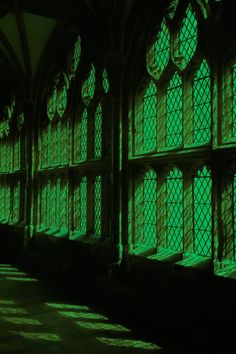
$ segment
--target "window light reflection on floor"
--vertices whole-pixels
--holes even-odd
[[[12,308],[14,307],[4,307],[0,306],[0,313],[7,314],[27,314],[27,311],[25,309],[16,307]]]
[[[43,324],[39,321],[35,319],[20,317],[14,317],[2,316],[1,319],[7,322],[14,324],[21,325],[19,324],[34,325],[41,325]]]
[[[13,281],[19,281],[24,282],[22,281],[29,282],[38,282],[38,280],[34,278],[30,278],[26,277],[25,278],[21,277],[5,277],[5,279]]]
[[[70,304],[54,303],[46,303],[46,305],[52,308],[59,309],[64,309],[81,310],[90,310],[89,307],[85,306],[76,305]]]
[[[36,332],[18,331],[11,331],[11,333],[15,335],[19,335],[24,338],[27,339],[34,340],[38,340],[55,341],[61,341],[61,339],[58,335],[54,333],[40,332]]]
[[[142,340],[124,339],[109,338],[103,337],[97,337],[96,339],[102,343],[105,344],[112,346],[121,347],[125,347],[138,349],[153,350],[159,350],[162,348],[153,343],[141,341]]]
[[[130,332],[131,330],[118,324],[106,323],[98,322],[100,323],[92,322],[76,321],[75,323],[79,326],[83,328],[97,330],[111,331],[120,332]]]
[[[94,313],[80,312],[62,311],[58,311],[59,314],[64,317],[75,318],[89,319],[100,320],[108,320],[108,318],[100,314]]]

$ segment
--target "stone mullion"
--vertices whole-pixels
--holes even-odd
[[[101,175],[101,237],[104,238],[108,236],[109,224],[108,211],[108,207],[109,187],[109,179],[108,175]]]

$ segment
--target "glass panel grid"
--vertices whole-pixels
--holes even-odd
[[[80,183],[76,187],[74,191],[74,231],[79,232],[79,234],[86,234],[87,230],[87,181],[86,177],[83,177]]]
[[[210,141],[211,131],[211,88],[210,69],[208,64],[206,60],[204,59],[201,64],[197,72],[193,82],[193,103],[194,121],[193,119],[194,127],[194,142],[198,143]]]
[[[87,110],[85,109],[83,113],[81,122],[80,141],[80,160],[85,160],[87,156]]]
[[[176,250],[183,251],[183,183],[182,174],[179,170],[175,168],[170,173],[166,181],[166,221],[167,243],[167,247]]]
[[[151,170],[145,176],[143,182],[143,206],[144,220],[143,229],[144,241],[145,245],[156,246],[157,234],[157,209],[156,205],[157,199],[157,190],[156,192],[157,184],[157,178],[155,172]]]
[[[183,23],[182,27],[180,31],[180,54],[185,60],[184,64],[183,62],[183,67],[185,68],[194,54],[197,46],[197,21],[196,16],[192,9],[191,5],[189,5],[186,11],[186,15],[183,21]]]
[[[94,127],[94,157],[96,158],[100,158],[102,155],[102,107],[101,103],[99,103],[96,110],[95,114]]]
[[[236,135],[236,63],[233,67],[232,78],[232,101],[233,105],[232,114],[232,136],[235,137]]]
[[[157,116],[156,118],[157,110],[156,112],[157,97],[156,99],[157,92],[155,82],[154,84],[153,80],[147,88],[144,95],[143,102],[143,118],[144,116],[143,126],[144,149],[145,152],[148,151],[156,149],[156,122]]]
[[[168,27],[167,27],[165,19],[164,19],[161,25],[160,31],[158,32],[156,40],[154,46],[154,53],[155,63],[158,70],[157,73],[157,80],[161,75],[168,63],[170,56],[170,33]]]
[[[104,69],[103,72],[102,83],[103,81],[103,90],[106,92],[104,93],[108,93],[110,87],[109,83],[108,76],[106,69]]]
[[[234,174],[233,181],[233,217],[234,233],[234,246],[233,244],[234,250],[233,249],[234,254],[234,259],[236,262],[236,174]]]
[[[94,95],[95,89],[95,68],[93,64],[92,64],[87,80],[83,83],[82,88],[82,93],[81,91],[82,97],[83,99],[85,103],[86,103],[92,99]]]
[[[180,76],[176,73],[175,73],[167,89],[166,102],[166,146],[168,147],[177,146],[182,144],[182,81]]]
[[[101,176],[97,176],[94,181],[94,234],[98,236],[101,236],[101,196],[102,198],[101,191]]]
[[[193,190],[193,211],[194,233],[194,253],[204,256],[211,256],[212,250],[212,200],[211,195],[212,187],[211,174],[204,165],[203,171],[198,171],[197,175],[194,177]]]

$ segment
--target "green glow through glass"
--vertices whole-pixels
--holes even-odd
[[[185,68],[194,54],[197,46],[197,21],[196,16],[192,9],[191,5],[190,4],[187,8],[185,18],[184,18],[182,27],[180,31],[180,35],[179,39],[180,43],[179,50],[179,55],[184,58],[184,62],[182,62],[182,67]]]
[[[157,91],[155,83],[151,81],[144,94],[143,103],[143,131],[144,147],[144,151],[148,151],[151,150],[156,149],[156,113],[157,115],[156,107],[157,101],[156,94],[157,96]]]
[[[168,27],[167,27],[165,19],[162,22],[160,30],[157,35],[157,36],[154,47],[154,52],[155,62],[157,69],[157,73],[156,78],[158,79],[161,75],[168,63],[170,56],[170,33]]]
[[[205,166],[202,170],[199,170],[197,174],[194,178],[193,185],[193,211],[194,233],[194,253],[204,256],[211,256],[212,250],[211,251],[212,245],[212,202],[211,195],[212,187],[211,174]]]
[[[97,176],[94,181],[94,234],[98,236],[101,236],[101,211],[102,203],[101,205],[102,199],[101,201],[102,196],[101,189],[101,176]]]
[[[147,245],[154,246],[156,245],[157,233],[156,224],[157,220],[157,216],[156,197],[157,199],[156,190],[156,175],[154,171],[150,170],[145,176],[143,182],[143,189],[144,202],[143,200],[144,206],[143,210],[144,216],[143,215],[144,221],[144,225],[143,229],[144,237],[144,243]]]
[[[182,89],[182,80],[178,73],[176,72],[170,81],[170,83],[167,89],[166,98],[166,146],[168,147],[177,146],[182,144],[182,94],[183,96]]]
[[[176,250],[183,251],[183,184],[182,173],[178,169],[174,168],[169,174],[166,181],[166,221],[167,243],[167,247],[172,248],[170,249]]]
[[[102,155],[102,107],[101,103],[99,103],[96,110],[94,120],[94,157],[96,158],[100,158]]]
[[[210,69],[208,64],[206,60],[204,59],[201,64],[200,67],[196,73],[195,77],[193,81],[193,100],[194,122],[194,142],[206,142],[210,140],[211,132],[211,88]]]

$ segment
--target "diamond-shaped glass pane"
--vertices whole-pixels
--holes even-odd
[[[150,170],[144,177],[143,186],[143,210],[144,216],[143,214],[144,222],[143,224],[144,242],[146,245],[155,246],[157,238],[157,218],[156,195],[157,179],[156,175],[154,171]]]
[[[211,128],[211,88],[210,69],[208,64],[206,60],[204,59],[201,64],[200,67],[196,73],[195,77],[193,81],[193,103],[194,121],[193,119],[194,125],[194,142],[206,142],[210,140],[211,131],[210,126]]]
[[[74,229],[75,231],[79,231],[80,234],[86,234],[87,230],[87,181],[86,177],[83,177],[79,185],[75,188],[74,193]]]
[[[73,71],[76,72],[76,70],[77,70],[81,55],[81,39],[79,35],[74,45],[73,60]]]
[[[81,92],[83,100],[85,104],[88,104],[93,97],[94,96],[95,88],[95,68],[93,64],[92,63],[88,76],[87,80],[83,83],[82,88],[82,92]]]
[[[94,234],[98,236],[101,236],[101,196],[102,198],[101,191],[101,176],[97,176],[94,181]]]
[[[65,180],[61,180],[60,188],[58,185],[58,187],[57,194],[59,191],[59,194],[57,196],[57,204],[59,201],[60,214],[60,218],[59,223],[56,224],[59,225],[61,229],[68,229],[68,182]]]
[[[144,151],[147,151],[151,150],[156,149],[156,116],[157,110],[156,112],[157,97],[156,99],[157,92],[155,82],[154,84],[153,80],[147,88],[144,95],[143,102],[143,118],[144,116],[143,127],[144,147]]]
[[[170,173],[167,178],[166,185],[167,190],[166,191],[166,219],[167,239],[167,243],[168,247],[174,250],[183,250],[183,184],[182,173],[178,169],[174,168]]]
[[[99,103],[96,110],[95,114],[94,123],[94,157],[96,158],[100,158],[102,154],[102,107],[101,103]]]
[[[179,53],[181,57],[183,57],[184,61],[182,64],[183,68],[185,68],[194,54],[197,46],[197,21],[196,16],[192,9],[191,5],[189,5],[186,11],[186,15],[183,21],[183,23],[182,27],[180,31],[180,36],[179,40],[180,40]]]
[[[165,19],[164,19],[161,25],[160,31],[158,32],[156,40],[154,46],[154,51],[155,65],[157,69],[156,79],[157,78],[158,79],[161,75],[168,63],[170,56],[170,33],[168,27],[167,27]]]
[[[87,110],[85,109],[82,116],[81,123],[80,140],[80,160],[85,160],[87,156]]]
[[[235,137],[236,135],[236,63],[233,67],[232,78],[232,99],[233,103],[232,112],[232,136]]]
[[[233,197],[234,209],[233,207],[234,213],[233,217],[234,219],[234,260],[236,260],[236,174],[234,174],[233,185]]]
[[[204,256],[211,256],[212,240],[212,200],[211,195],[212,187],[211,174],[205,166],[200,172],[199,170],[197,174],[194,178],[193,189],[193,202],[194,211],[193,209],[194,232],[194,253]]]
[[[168,147],[177,146],[182,144],[182,81],[180,76],[176,72],[171,80],[169,85],[167,89],[166,98],[166,146]]]
[[[110,87],[109,83],[108,76],[106,69],[103,70],[102,82],[103,86],[103,91],[104,89],[105,93],[108,93]]]
[[[20,219],[20,183],[19,181],[16,183],[12,186],[12,212],[11,221],[14,223],[18,223]]]

